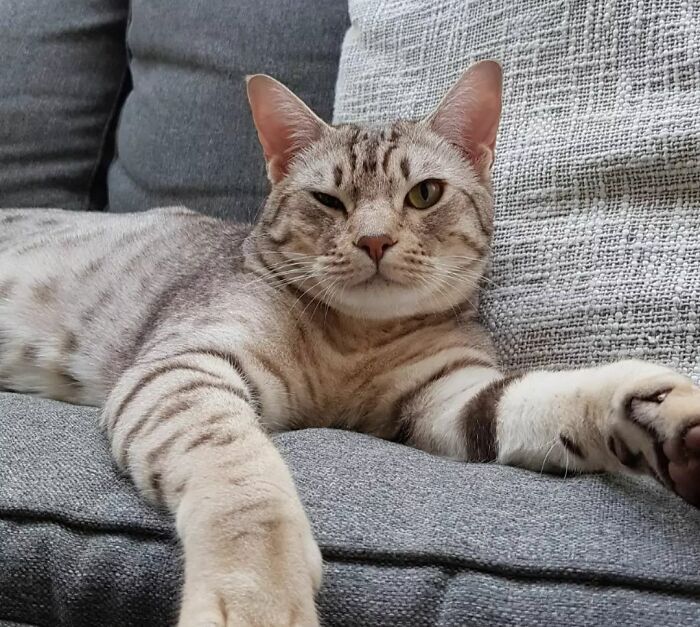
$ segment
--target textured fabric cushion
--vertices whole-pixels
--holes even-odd
[[[700,624],[700,513],[650,482],[607,476],[556,478],[494,465],[471,465],[442,459],[364,435],[328,430],[306,430],[279,435],[277,441],[294,474],[326,561],[326,579],[318,601],[324,625],[485,625]],[[96,419],[97,411],[19,395],[0,395],[0,620],[54,627],[168,626],[175,614],[181,575],[179,549],[169,517],[143,503],[129,482],[115,473]]]
[[[106,165],[112,156],[110,137],[111,125],[127,75],[124,37],[129,0],[3,0],[0,8],[0,207],[60,206],[69,209],[102,209],[106,201]]]
[[[132,0],[128,38],[134,87],[123,108],[117,139],[118,157],[109,172],[109,203],[112,211],[132,211],[157,206],[182,204],[207,213],[244,219],[253,218],[267,191],[263,159],[246,100],[244,75],[269,72],[292,88],[323,116],[330,117],[341,42],[347,23],[347,0]]]
[[[352,26],[344,42],[335,106],[335,120],[380,122],[400,116],[411,118],[427,113],[461,72],[474,60],[493,57],[504,63],[505,99],[494,174],[497,203],[492,282],[483,297],[482,315],[495,338],[506,368],[522,369],[540,366],[578,366],[630,356],[651,359],[677,367],[700,381],[700,136],[700,5],[696,2],[658,0],[653,3],[599,0],[439,0],[349,0]]]

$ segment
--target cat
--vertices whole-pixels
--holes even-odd
[[[247,78],[248,95],[272,190],[254,227],[209,218],[184,208],[157,209],[134,215],[75,213],[52,210],[0,211],[0,387],[103,408],[101,419],[117,463],[147,498],[173,511],[185,558],[185,577],[179,625],[318,625],[314,596],[321,583],[322,559],[288,469],[268,437],[270,432],[314,426],[357,430],[461,460],[517,465],[534,470],[646,472],[696,506],[700,505],[700,389],[667,367],[638,361],[624,361],[581,370],[501,374],[491,341],[477,319],[478,294],[489,257],[494,215],[490,176],[501,109],[501,67],[493,60],[471,65],[427,119],[397,122],[381,128],[326,124],[282,84],[262,74]]]

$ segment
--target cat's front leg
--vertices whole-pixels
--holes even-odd
[[[687,378],[667,368],[644,362],[629,360],[589,369],[560,372],[532,372],[513,380],[496,399],[498,462],[538,469],[602,470],[642,472],[651,474],[692,504],[700,506],[700,390]]]
[[[700,506],[700,389],[687,378],[665,367],[640,361],[629,360],[592,368],[567,371],[537,371],[505,377],[493,369],[476,366],[459,370],[444,365],[423,384],[404,394],[397,410],[405,440],[418,447],[470,461],[495,461],[539,471],[625,471],[650,473],[693,505]]]
[[[180,627],[251,625],[317,625],[314,597],[321,581],[321,557],[287,467],[259,423],[259,394],[239,356],[214,352],[193,350],[137,365],[124,374],[111,395],[105,409],[104,419],[116,460],[146,496],[170,509],[176,516],[176,526],[185,554],[185,578],[179,623]]]
[[[273,625],[302,627],[318,625],[314,600],[321,581],[321,556],[286,468],[269,441],[259,433],[245,436],[251,440],[236,451],[230,450],[229,463],[217,463],[212,460],[200,460],[200,469],[191,473],[192,478],[177,509],[177,529],[184,548],[185,562],[185,581],[179,627],[203,626],[207,627]]]

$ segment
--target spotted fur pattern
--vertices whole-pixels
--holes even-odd
[[[700,391],[685,378],[663,367],[633,361],[568,372],[500,373],[489,338],[475,317],[479,288],[488,260],[494,208],[489,178],[493,140],[439,117],[460,102],[474,103],[475,95],[460,100],[460,89],[489,88],[468,74],[430,119],[373,129],[325,125],[273,79],[257,77],[251,98],[273,188],[257,224],[248,228],[200,215],[183,208],[158,209],[135,215],[100,215],[49,210],[0,211],[0,388],[103,407],[102,419],[116,461],[147,497],[174,512],[185,555],[185,580],[180,625],[314,625],[317,621],[313,598],[321,579],[321,557],[288,471],[267,435],[273,431],[314,426],[358,430],[466,461],[497,462],[553,471],[630,471],[650,473],[693,503],[700,503]],[[440,181],[442,196],[434,206],[419,211],[405,202],[409,189],[428,178]],[[258,88],[300,132],[266,128],[268,118],[255,107]],[[395,242],[376,263],[357,242],[380,234]],[[332,195],[341,208],[325,206],[313,193]]]

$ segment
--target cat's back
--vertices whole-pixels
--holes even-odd
[[[45,355],[48,361],[64,362],[66,354],[77,355],[71,371],[81,370],[81,379],[94,379],[95,397],[75,399],[64,393],[65,399],[98,404],[106,388],[132,359],[145,329],[156,314],[167,310],[169,298],[186,288],[206,291],[214,278],[234,277],[242,271],[242,243],[249,230],[246,226],[210,218],[184,208],[164,208],[133,214],[108,214],[42,209],[0,210],[0,339],[4,338],[5,346],[0,348],[0,361],[36,362],[34,355]]]
[[[60,209],[0,209],[0,255],[7,264],[35,261],[40,262],[61,250],[63,259],[88,257],[94,252],[115,254],[128,251],[130,243],[141,242],[158,243],[165,251],[180,251],[183,255],[194,254],[195,248],[209,243],[211,248],[220,246],[216,243],[223,240],[239,244],[250,231],[250,226],[224,221],[206,216],[183,207],[164,207],[136,213],[122,214],[68,211]]]
[[[147,300],[148,294],[170,284],[179,277],[189,276],[199,270],[201,274],[234,274],[242,270],[242,243],[249,230],[247,226],[208,217],[182,207],[170,207],[129,214],[66,211],[58,209],[32,209],[0,210],[0,285],[4,286],[1,293],[22,292],[31,293],[39,305],[50,296],[67,298],[66,305],[81,305],[88,301],[92,289],[104,299],[108,293],[119,294],[126,303],[131,302],[124,293]]]
[[[120,270],[132,273],[140,268],[147,269],[152,281],[197,265],[205,258],[215,256],[224,265],[224,255],[228,257],[225,265],[235,271],[241,267],[241,243],[250,230],[249,226],[208,217],[182,207],[170,207],[129,214],[66,211],[58,209],[0,209],[0,281],[27,282],[34,278],[46,282],[51,274],[59,274],[64,287],[73,280],[82,282],[94,276],[104,280],[118,274]]]

